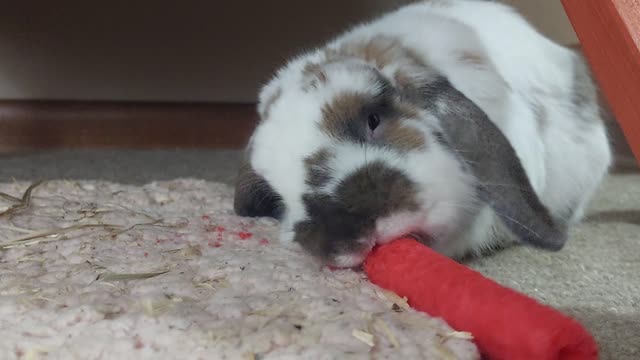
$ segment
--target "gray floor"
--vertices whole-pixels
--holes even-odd
[[[590,329],[600,343],[603,359],[640,359],[640,174],[632,159],[622,158],[615,171],[604,185],[593,202],[589,215],[584,224],[574,230],[566,249],[557,253],[548,253],[525,248],[512,248],[490,257],[472,261],[471,266],[502,283],[527,293],[576,317]],[[181,177],[192,177],[224,182],[232,182],[241,154],[234,151],[77,151],[47,152],[12,155],[0,155],[0,181],[48,179],[98,179],[135,184]]]
[[[49,151],[15,154],[0,154],[0,181],[23,180],[71,179],[80,180],[104,180],[132,184],[142,184],[156,180],[167,180],[182,177],[190,177],[223,182],[232,182],[238,165],[243,155],[237,151],[178,150],[174,151],[166,150],[137,151],[119,150],[72,150],[68,151]]]

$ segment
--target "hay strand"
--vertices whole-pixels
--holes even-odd
[[[396,293],[383,289],[374,289],[376,295],[382,300],[387,302],[391,304],[392,309],[397,312],[401,312],[404,310],[408,310],[411,308],[406,297],[399,297]]]
[[[441,343],[444,343],[450,339],[458,339],[469,340],[473,340],[474,338],[473,334],[469,332],[457,331],[453,331],[444,335],[441,339]]]
[[[116,236],[129,231],[137,227],[148,226],[170,228],[181,228],[181,224],[176,225],[172,224],[160,224],[165,220],[161,219],[157,219],[152,222],[134,224],[128,227],[124,228],[121,225],[92,223],[88,224],[80,224],[62,228],[56,228],[29,232],[22,236],[0,243],[0,250],[3,250],[15,247],[31,245],[44,242],[58,241],[64,239],[59,235],[75,230],[90,228],[103,228],[110,231],[112,236]],[[24,233],[26,229],[20,229]]]
[[[32,232],[28,234],[0,243],[0,250],[3,250],[19,246],[24,246],[44,242],[58,241],[62,239],[59,235],[75,230],[90,228],[101,228],[112,229],[119,228],[119,226],[107,224],[80,224],[67,227],[50,229]],[[51,238],[46,238],[50,236],[56,236]]]
[[[102,281],[121,281],[140,280],[152,278],[167,273],[171,270],[164,270],[157,272],[135,273],[116,273],[108,272],[100,274],[96,279]]]
[[[173,307],[174,302],[170,299],[162,299],[158,300],[146,299],[141,302],[143,312],[150,317],[157,317],[166,313]]]
[[[399,348],[400,346],[399,342],[391,330],[387,323],[384,320],[377,318],[374,321],[374,326],[386,336],[390,344],[395,348]]]
[[[373,335],[367,332],[361,330],[355,329],[353,329],[352,334],[352,336],[371,347],[375,347],[374,337]]]
[[[26,229],[18,227],[11,225],[0,225],[0,229],[12,231],[25,234],[30,234],[34,232],[31,230]]]
[[[2,198],[8,201],[15,202],[20,202],[21,200],[21,199],[5,193],[1,192],[0,193],[0,198]]]
[[[456,360],[456,357],[454,353],[448,348],[439,343],[435,342],[437,343],[434,343],[434,349],[437,353],[438,355],[437,359],[450,360]]]
[[[0,217],[13,214],[26,209],[30,207],[31,203],[32,192],[36,188],[43,183],[43,181],[39,181],[30,185],[25,191],[20,199],[14,197],[10,195],[4,193],[0,193],[0,196],[11,201],[15,201],[18,203],[11,206],[6,210],[0,212]]]

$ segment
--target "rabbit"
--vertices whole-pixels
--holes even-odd
[[[257,111],[260,119],[246,147],[247,162],[241,167],[235,186],[234,207],[236,214],[247,217],[270,217],[280,220],[280,242],[300,247],[326,265],[345,268],[360,266],[373,247],[407,235],[454,259],[483,255],[518,243],[557,252],[566,244],[569,228],[581,220],[590,199],[609,171],[612,158],[607,132],[600,112],[597,89],[587,64],[579,54],[546,38],[509,5],[479,0],[432,0],[405,5],[349,29],[319,47],[293,57],[260,89]]]

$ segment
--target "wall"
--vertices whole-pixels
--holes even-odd
[[[257,88],[282,61],[302,48],[314,46],[356,21],[383,12],[407,0],[302,1],[298,0],[262,1],[185,1],[147,0],[98,2],[82,0],[40,1],[21,0],[4,3],[0,16],[0,99],[47,99],[253,102]],[[511,1],[526,13],[544,32],[565,43],[574,42],[558,0]]]
[[[560,0],[504,0],[503,2],[507,3],[513,6],[533,23],[542,33],[563,44],[574,45],[578,43],[575,33],[566,15]]]

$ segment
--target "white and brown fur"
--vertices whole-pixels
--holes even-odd
[[[443,0],[418,2],[351,29],[323,47],[300,55],[286,64],[261,91],[258,110],[262,119],[248,145],[248,160],[238,178],[235,203],[238,214],[248,216],[272,216],[281,220],[282,241],[299,244],[322,260],[337,266],[358,266],[373,246],[403,235],[413,235],[442,253],[456,258],[517,242],[557,250],[564,246],[568,227],[580,219],[589,200],[609,169],[611,155],[592,80],[585,62],[571,51],[543,37],[509,7],[493,2],[470,0]]]

